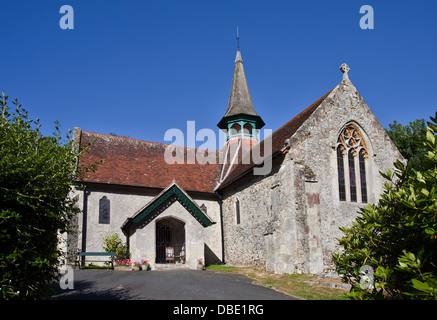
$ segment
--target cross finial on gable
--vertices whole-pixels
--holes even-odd
[[[349,79],[348,74],[349,70],[350,72],[350,67],[345,63],[343,63],[340,67],[340,69],[343,73],[343,80],[348,79]]]

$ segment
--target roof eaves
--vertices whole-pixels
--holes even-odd
[[[173,195],[175,195],[181,203],[202,225],[202,226],[207,227],[215,223],[197,204],[174,180],[172,183],[144,206],[135,213],[132,217],[127,219],[122,226],[122,230],[125,230],[127,226],[133,223],[138,223],[142,221]]]

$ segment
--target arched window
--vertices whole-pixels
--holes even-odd
[[[337,160],[338,174],[339,194],[340,201],[346,201],[346,187],[345,182],[344,161],[343,148],[341,145],[337,147]]]
[[[241,128],[240,124],[236,123],[232,125],[231,130],[231,136],[233,136],[239,134],[241,130]]]
[[[366,172],[367,150],[365,142],[358,130],[352,125],[347,125],[340,134],[337,141],[337,161],[338,173],[339,195],[340,201],[346,201],[357,202],[359,198],[363,203],[367,203],[367,191]],[[345,167],[345,160],[347,160],[347,164]],[[349,194],[345,191],[348,190]]]
[[[351,149],[348,153],[348,157],[349,175],[350,193],[350,197],[352,202],[356,202],[357,200],[357,196],[356,179],[355,174],[356,176],[355,169],[355,163],[354,150]]]
[[[200,208],[203,212],[207,214],[207,208],[205,204],[202,204],[200,207]]]
[[[245,135],[247,135],[252,136],[253,132],[252,133],[253,129],[253,128],[251,124],[250,123],[246,123],[243,127],[243,131]]]
[[[110,222],[110,200],[105,196],[103,196],[99,201],[99,224],[109,224]]]
[[[367,203],[367,192],[366,175],[366,171],[365,158],[366,158],[364,149],[361,149],[359,153],[359,165],[360,175],[361,193],[362,201],[363,203]]]
[[[239,225],[240,223],[240,203],[238,199],[237,199],[235,204],[236,206],[236,224]]]

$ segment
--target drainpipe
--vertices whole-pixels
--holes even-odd
[[[88,191],[84,189],[83,194],[83,208],[82,213],[83,211],[82,231],[82,243],[81,250],[82,252],[86,252],[86,248],[87,228],[87,207],[89,191]],[[85,256],[81,256],[81,264],[83,265],[85,261]]]
[[[221,235],[222,254],[222,264],[225,264],[225,260],[224,243],[224,232],[223,219],[222,200],[222,196],[217,192],[219,191],[215,191],[215,193],[218,197],[219,198],[220,212],[220,217]]]

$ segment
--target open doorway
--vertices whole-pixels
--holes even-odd
[[[175,218],[170,217],[161,219],[156,222],[156,263],[185,263],[186,250],[185,245],[185,223]]]

